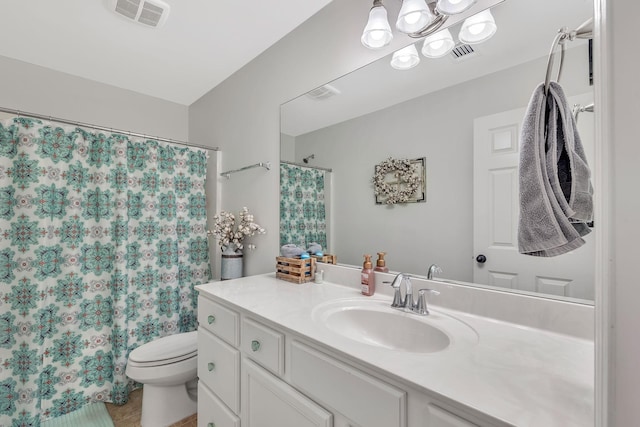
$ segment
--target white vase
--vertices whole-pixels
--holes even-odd
[[[222,253],[221,264],[221,280],[227,280],[239,278],[243,276],[243,254],[241,250],[234,250],[234,248],[230,246],[226,247]]]

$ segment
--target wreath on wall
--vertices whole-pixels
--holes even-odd
[[[410,201],[420,187],[422,181],[418,173],[417,166],[409,159],[394,159],[391,157],[375,166],[375,171],[373,179],[376,200],[381,199],[383,204],[389,204],[406,203]]]

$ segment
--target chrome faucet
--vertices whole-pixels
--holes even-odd
[[[434,280],[434,277],[435,275],[443,272],[441,268],[436,264],[432,264],[429,268],[427,274],[427,279],[430,280]]]
[[[428,292],[436,295],[440,292],[430,289],[420,289],[418,301],[414,304],[412,286],[410,276],[403,273],[399,273],[390,284],[394,289],[394,298],[391,307],[401,309],[405,311],[412,312],[421,315],[429,315],[425,293]],[[402,291],[401,289],[404,282],[405,293],[404,300],[402,297]]]

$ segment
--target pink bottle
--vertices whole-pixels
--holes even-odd
[[[385,252],[379,252],[377,253],[378,257],[374,271],[379,272],[387,272],[390,270],[386,267],[386,263],[384,258],[386,254]]]
[[[371,255],[364,255],[365,260],[361,273],[361,291],[363,295],[368,296],[372,296],[375,292],[375,282],[374,273],[372,268]]]

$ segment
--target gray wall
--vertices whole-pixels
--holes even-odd
[[[341,263],[360,265],[364,253],[387,252],[387,263],[392,270],[423,274],[431,263],[437,263],[444,271],[443,277],[466,281],[473,280],[473,122],[475,118],[526,106],[533,89],[540,82],[546,68],[546,57],[426,95],[346,122],[295,137],[296,162],[309,153],[316,154],[312,165],[333,168],[334,238],[331,251],[337,254]],[[394,206],[374,205],[372,178],[373,166],[389,157],[400,158],[427,157],[427,202]],[[563,87],[567,96],[593,92],[588,82],[588,48],[584,45],[567,51],[563,74]],[[582,123],[594,123],[589,117],[583,117]],[[589,128],[588,141],[593,138]],[[285,138],[283,146],[290,145]]]
[[[31,64],[0,56],[0,106],[33,113],[156,136],[181,140],[186,140],[188,135],[188,107],[97,82],[92,81]]]

